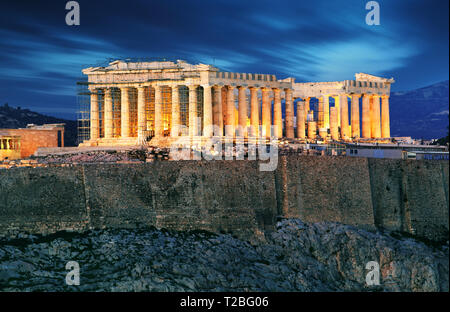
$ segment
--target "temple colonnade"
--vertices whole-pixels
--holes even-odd
[[[389,95],[367,94],[357,94],[324,95],[317,97],[317,109],[313,110],[310,105],[311,97],[301,99],[297,104],[297,138],[303,138],[307,137],[313,139],[316,135],[316,131],[312,131],[309,136],[306,129],[310,127],[317,129],[319,137],[330,136],[332,140],[348,139],[369,138],[375,139],[390,138]],[[334,106],[330,108],[330,98],[334,99]]]
[[[86,84],[90,95],[90,106],[86,129],[88,138],[82,137],[86,145],[131,145],[144,143],[151,138],[176,138],[182,136],[197,138],[224,137],[229,138],[280,138],[330,141],[368,139],[386,139],[390,137],[389,112],[389,101],[390,87],[394,80],[356,72],[354,80],[327,82],[295,82],[295,78],[277,79],[275,75],[228,72],[221,71],[213,65],[201,64],[194,65],[181,60],[174,61],[129,61],[117,60],[106,66],[90,67],[81,71],[89,78]],[[169,140],[155,140],[156,145],[170,143]]]
[[[168,136],[175,137],[186,135],[193,137],[201,136],[206,137],[218,136],[237,137],[283,137],[283,128],[288,138],[294,138],[294,108],[292,90],[275,88],[238,86],[202,85],[150,85],[134,87],[120,87],[90,88],[90,140],[100,139],[125,138],[137,137],[142,139],[148,134],[154,137],[161,137]],[[282,109],[282,98],[285,99],[285,123],[283,126]]]
[[[294,113],[294,101],[291,89],[247,87],[243,86],[197,85],[147,85],[149,86],[127,87],[91,88],[90,117],[91,121],[90,134],[91,139],[134,138],[144,139],[146,136],[159,137],[169,136],[176,137],[183,135],[209,137],[216,136],[245,137],[306,138],[310,139],[331,137],[332,140],[366,138],[390,138],[389,111],[389,96],[373,94],[344,94],[319,96],[317,109],[312,109],[310,102],[311,98],[298,98],[297,109]],[[286,100],[283,123],[282,99]],[[334,98],[334,106],[330,107],[330,98]]]

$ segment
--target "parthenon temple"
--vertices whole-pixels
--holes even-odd
[[[326,82],[296,83],[294,78],[277,79],[275,75],[227,72],[220,71],[216,66],[201,64],[193,65],[181,60],[175,61],[126,62],[119,60],[109,63],[109,66],[87,68],[82,71],[88,78],[86,83],[90,100],[87,134],[80,146],[140,145],[151,140],[156,143],[170,141],[183,136],[201,139],[215,137],[238,138],[278,138],[295,139],[307,142],[316,141],[373,141],[382,142],[390,138],[389,104],[390,86],[394,80],[357,72],[354,80]]]

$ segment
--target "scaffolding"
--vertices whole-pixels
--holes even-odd
[[[113,138],[119,138],[121,135],[121,90],[118,88],[112,88],[111,93],[112,108],[113,126],[113,132],[112,134]]]
[[[146,131],[146,137],[153,137],[155,132],[155,123],[154,119],[155,107],[155,89],[152,87],[145,87],[144,91],[145,97],[145,111],[146,129],[143,131]]]
[[[187,86],[180,86],[179,88],[179,92],[180,114],[180,125],[185,126],[183,127],[182,128],[182,135],[188,135],[187,127],[189,127],[189,90]]]
[[[129,112],[130,120],[129,118],[130,128],[130,136],[133,137],[137,137],[138,133],[138,118],[137,111],[138,113],[137,104],[137,90],[134,88],[130,88],[128,92],[129,92]]]
[[[101,90],[97,90],[98,107],[99,113],[99,125],[98,129],[99,133],[99,137],[104,137],[105,135],[104,128],[105,130],[104,124],[105,126],[105,109],[104,102],[105,94],[103,89],[99,89]]]
[[[161,100],[162,98],[162,114],[163,128],[163,132],[164,136],[170,136],[170,132],[172,123],[172,88],[167,86],[163,86],[161,89],[162,95]]]
[[[199,118],[198,131],[197,135],[202,135],[203,131],[203,94],[204,92],[203,87],[199,86],[198,88],[197,86],[197,117]]]
[[[85,141],[90,139],[90,92],[88,88],[88,81],[78,81],[77,84],[77,104],[78,108],[77,119],[77,145]]]

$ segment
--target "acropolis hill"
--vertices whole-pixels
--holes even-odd
[[[387,142],[390,137],[389,106],[390,85],[395,81],[362,73],[355,74],[355,80],[327,82],[296,83],[294,78],[277,79],[276,75],[224,72],[211,65],[199,64],[194,66],[183,61],[143,62],[126,62],[117,60],[104,67],[90,67],[82,71],[88,78],[87,86],[90,99],[90,107],[86,113],[85,133],[81,135],[82,146],[138,145],[152,140],[151,144],[155,146],[172,141],[182,135],[200,140],[211,137],[244,138],[277,138],[298,139],[309,143],[317,139],[327,141],[366,141]],[[282,102],[283,98],[285,102],[285,117],[283,122]],[[360,99],[362,99],[362,117],[360,121]],[[313,98],[317,99],[317,105],[310,105]],[[297,99],[296,112],[293,110]]]

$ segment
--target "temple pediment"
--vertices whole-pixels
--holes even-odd
[[[385,78],[376,76],[364,73],[356,73],[355,75],[355,79],[358,81],[378,82],[385,83],[393,83],[396,81],[392,78],[389,79]]]

